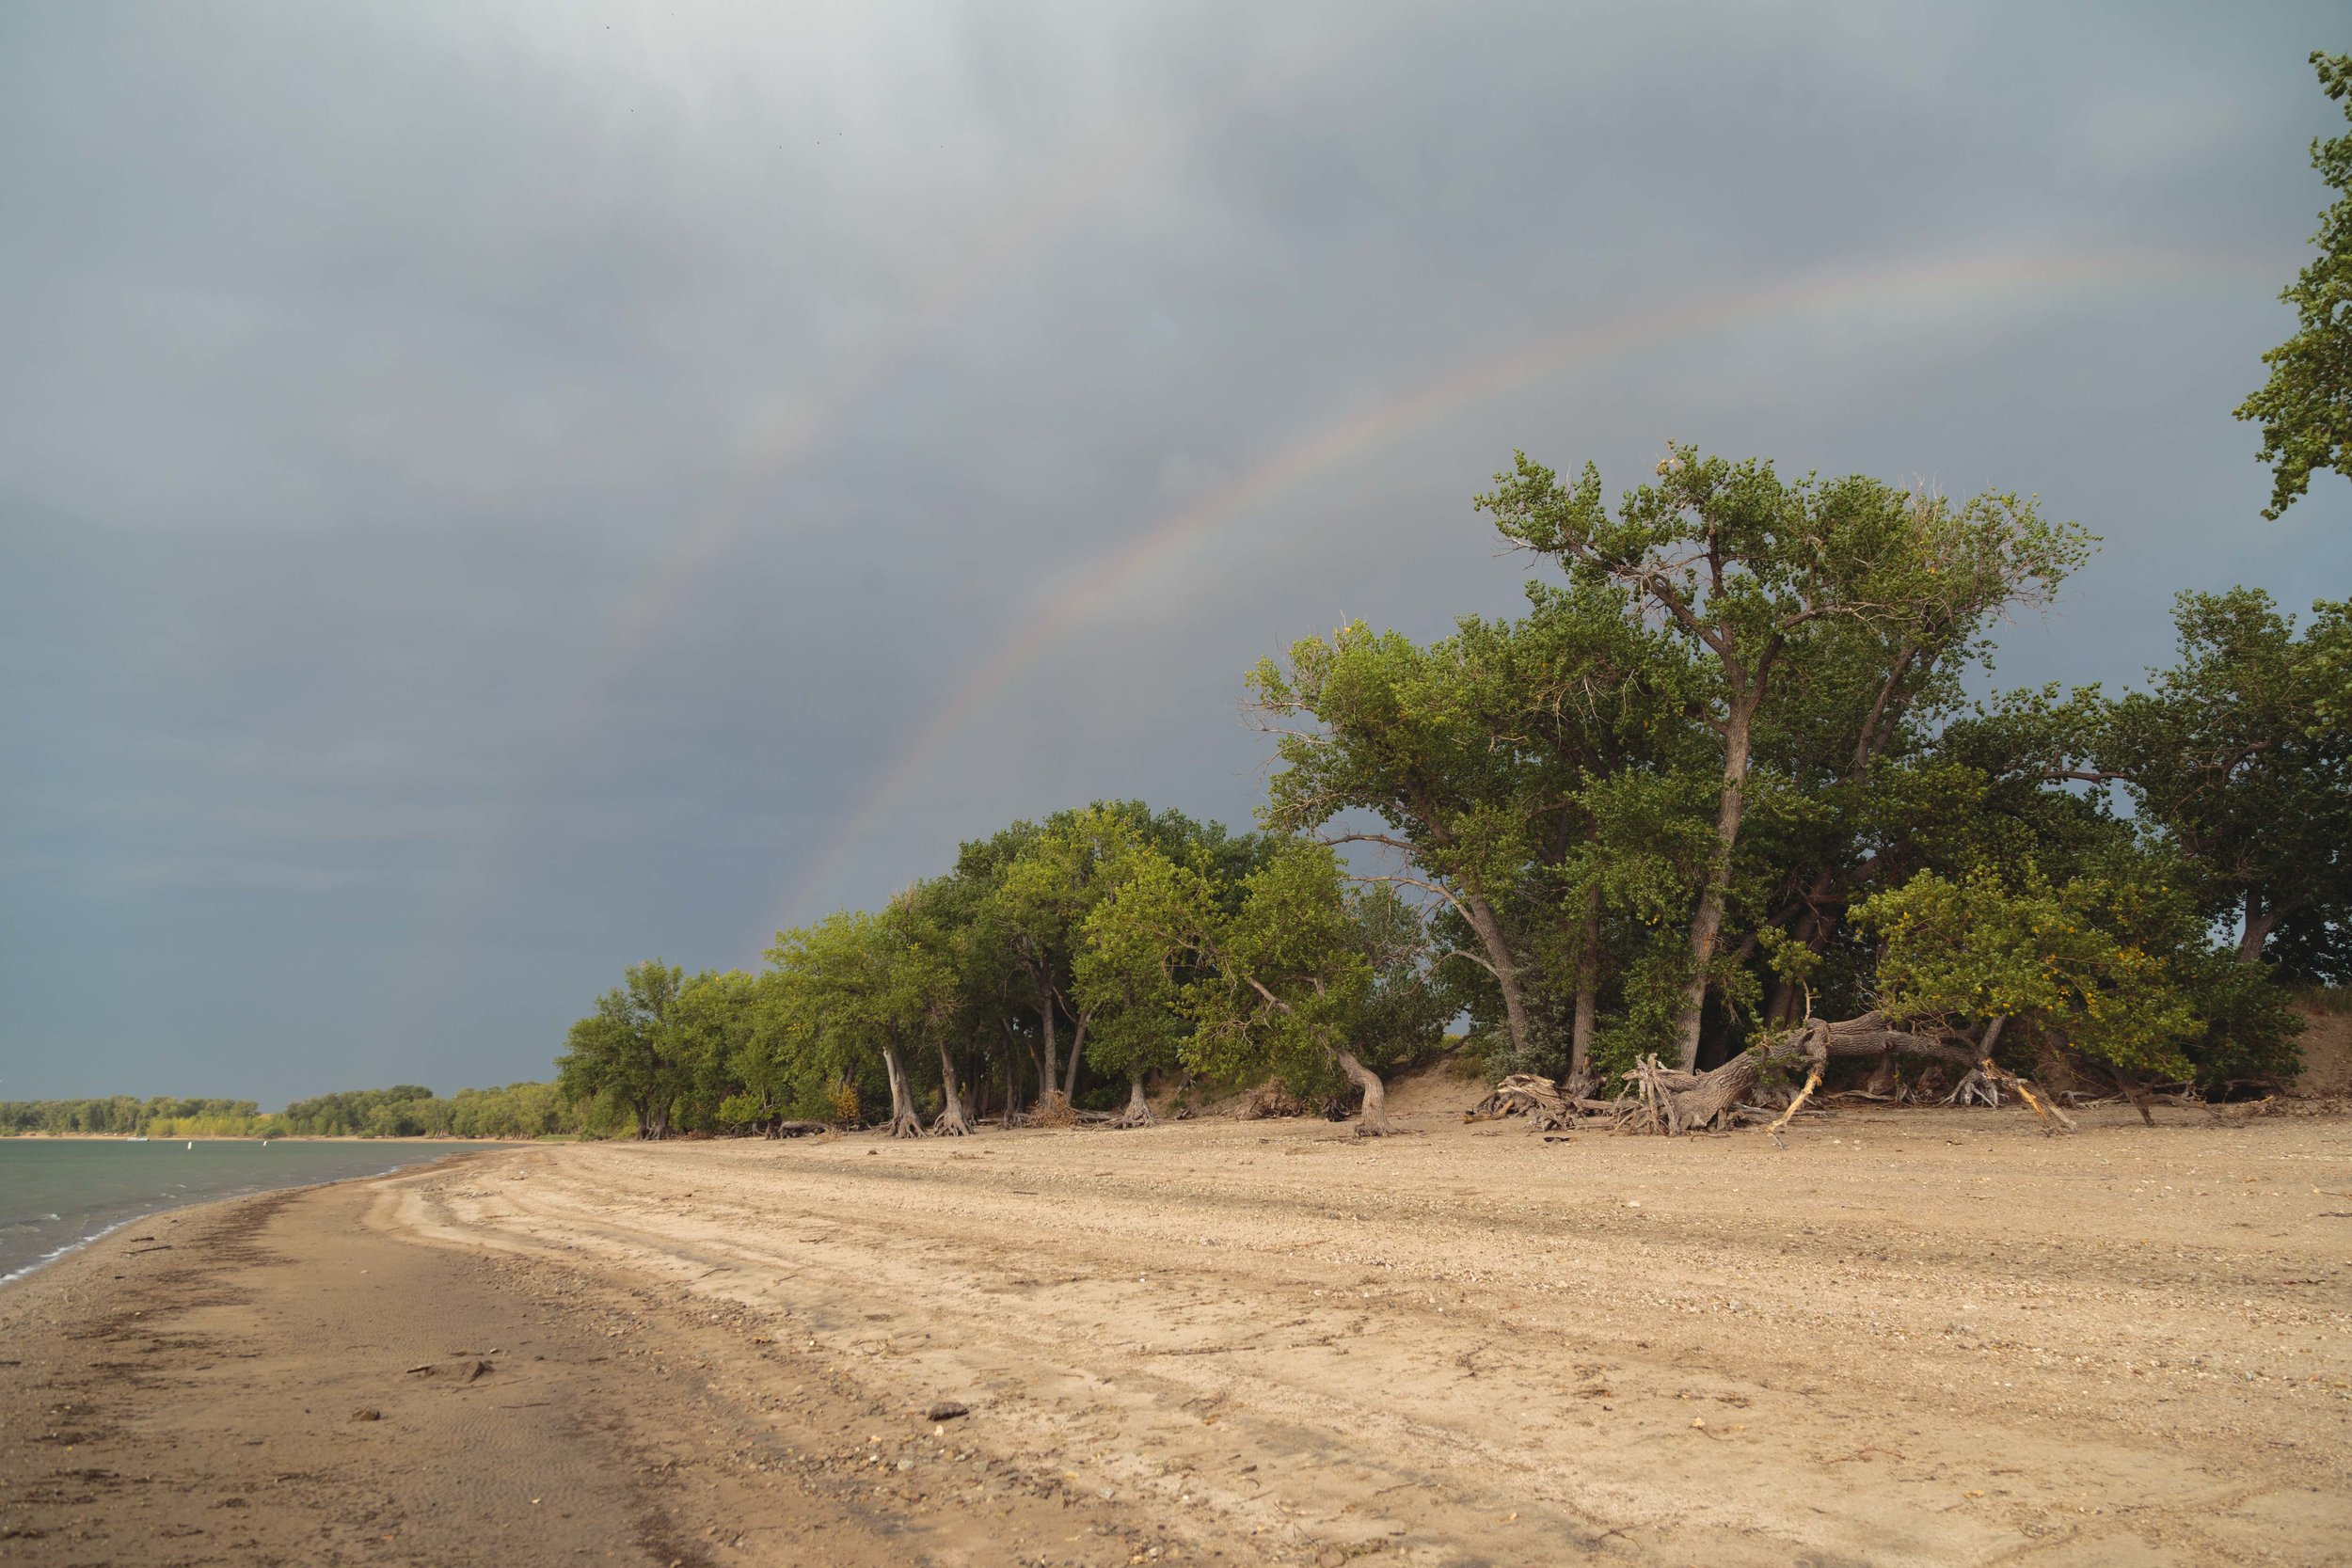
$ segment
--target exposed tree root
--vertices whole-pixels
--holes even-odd
[[[1111,1124],[1116,1130],[1146,1127],[1156,1125],[1158,1119],[1151,1108],[1144,1091],[1143,1078],[1139,1075],[1131,1075],[1129,1100],[1125,1108]]]
[[[939,1045],[943,1089],[943,1106],[930,1130],[935,1135],[969,1136],[975,1130],[966,1110],[952,1058],[943,1038]]]

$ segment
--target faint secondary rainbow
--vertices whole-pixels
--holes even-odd
[[[429,924],[413,958],[410,994],[423,1006],[440,993],[439,971],[456,962],[501,885],[526,815],[552,793],[552,781],[595,725],[616,683],[682,618],[715,574],[775,516],[767,487],[841,436],[893,380],[937,341],[945,325],[982,282],[1118,186],[1168,140],[1168,127],[1144,126],[1109,139],[1064,166],[1057,175],[956,252],[955,263],[902,314],[899,325],[830,382],[822,396],[761,432],[741,454],[737,467],[677,530],[675,544],[614,611],[596,651],[522,768],[468,844],[436,918]]]
[[[1471,406],[1596,359],[1703,331],[1836,309],[1870,309],[1927,300],[1951,301],[2051,293],[2078,286],[2160,283],[2233,275],[2281,276],[2279,257],[2141,251],[2063,256],[2001,255],[1885,265],[1811,276],[1745,293],[1713,297],[1551,335],[1526,346],[1455,369],[1417,389],[1339,419],[1264,458],[1243,474],[1147,527],[1138,536],[1066,580],[941,701],[898,752],[806,873],[796,880],[776,919],[781,927],[803,922],[865,839],[897,812],[910,784],[931,765],[952,736],[993,703],[1046,653],[1115,608],[1122,595],[1175,557],[1309,477]]]

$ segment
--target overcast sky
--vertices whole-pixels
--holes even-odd
[[[2127,682],[2168,654],[2174,591],[2256,583],[2296,604],[2352,590],[2352,486],[2333,476],[2273,525],[2253,431],[2230,418],[2289,319],[2277,302],[2325,200],[2305,147],[2340,121],[2304,56],[2352,43],[2336,5],[33,5],[0,9],[0,1098],[116,1092],[286,1096],[402,1080],[453,1088],[545,1076],[566,1025],[633,958],[746,965],[787,918],[876,901],[1009,818],[1125,795],[1246,824],[1266,749],[1239,721],[1239,676],[1256,657],[1356,616],[1423,638],[1515,603],[1526,564],[1503,554],[1470,499],[1517,448],[1636,483],[1670,437],[1799,468],[2032,493],[2106,539],[2056,613],[2010,630],[1996,679]]]

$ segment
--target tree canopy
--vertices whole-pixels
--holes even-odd
[[[560,1082],[643,1131],[740,1132],[878,1117],[898,1136],[1081,1117],[1141,1127],[1200,1089],[1278,1081],[1311,1101],[1360,1108],[1359,1131],[1384,1129],[1387,1076],[1441,1050],[1449,1026],[1489,1069],[1557,1076],[1580,1101],[1635,1078],[1669,1130],[1722,1120],[1780,1064],[1869,1058],[1878,1083],[1904,1052],[1923,1062],[1905,1093],[2057,1071],[2232,1089],[2293,1070],[2288,984],[2344,975],[2352,895],[2352,610],[2323,600],[2302,622],[2251,589],[2182,594],[2177,658],[2135,690],[1991,689],[1988,658],[1998,624],[2056,595],[2094,541],[2002,490],[1957,500],[1856,474],[1829,479],[1672,446],[1653,475],[1612,499],[1591,463],[1569,481],[1522,453],[1477,503],[1532,565],[1521,614],[1466,618],[1428,643],[1357,622],[1296,641],[1245,677],[1275,761],[1256,831],[1240,832],[1130,800],[1074,807],[965,843],[950,866],[866,911],[841,911],[778,937],[760,974],[698,974],[640,963],[574,1027]]]
[[[2352,478],[2352,131],[2312,143],[2312,163],[2337,198],[2323,212],[2312,243],[2317,252],[2280,297],[2296,311],[2297,328],[2286,341],[2263,355],[2269,377],[2237,410],[2238,418],[2259,423],[2263,436],[2261,458],[2273,471],[2274,490],[2265,515],[2276,518],[2307,492],[2313,471],[2329,470]],[[2326,96],[2344,104],[2347,119],[2352,119],[2352,55],[2314,52],[2310,58]]]

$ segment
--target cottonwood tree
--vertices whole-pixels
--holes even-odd
[[[1353,890],[1331,848],[1299,841],[1280,847],[1243,881],[1232,913],[1209,876],[1160,855],[1140,858],[1089,921],[1088,939],[1115,971],[1137,974],[1156,965],[1192,968],[1197,975],[1182,987],[1180,1007],[1192,1025],[1180,1050],[1184,1066],[1208,1077],[1241,1083],[1274,1074],[1300,1081],[1335,1068],[1364,1094],[1359,1132],[1375,1136],[1389,1130],[1380,1068],[1435,1041],[1439,1009],[1405,1000],[1414,988],[1425,987],[1425,944],[1417,914],[1387,887]]]
[[[600,996],[594,1013],[571,1025],[565,1052],[558,1058],[559,1085],[575,1099],[610,1093],[630,1109],[642,1138],[660,1139],[668,1136],[674,1106],[691,1078],[683,1049],[689,1041],[676,1029],[675,1016],[684,981],[683,970],[657,959],[628,966],[623,985]]]
[[[1044,1077],[1041,1098],[1067,1102],[1074,1091],[1093,1013],[1074,983],[1075,952],[1088,913],[1108,894],[1123,858],[1139,838],[1135,825],[1125,815],[1099,803],[1050,820],[1008,864],[995,893],[1004,932],[1034,989],[1043,1030]],[[1072,1025],[1065,1076],[1057,1079],[1057,1018],[1067,1018]]]
[[[1766,461],[1728,462],[1677,445],[1659,467],[1658,482],[1625,493],[1613,513],[1592,464],[1572,486],[1522,454],[1481,502],[1508,541],[1557,561],[1573,583],[1621,588],[1629,613],[1678,638],[1700,679],[1695,705],[1719,743],[1714,850],[1690,919],[1685,988],[1675,1022],[1676,1052],[1685,1072],[1696,1066],[1704,1003],[1719,975],[1718,958],[1750,784],[1759,713],[1778,689],[1802,687],[1866,638],[1883,655],[1880,685],[1892,704],[1918,671],[1967,648],[1989,618],[2013,606],[2042,601],[2083,556],[2086,537],[2075,527],[2045,521],[2028,500],[1992,492],[1957,505],[1934,495],[1906,492],[1864,476],[1783,481]]]
[[[2071,777],[2123,784],[2142,822],[2160,828],[2185,858],[2205,914],[2237,927],[2239,960],[2256,964],[2280,931],[2311,977],[2330,978],[2352,972],[2352,665],[2340,653],[2352,639],[2352,604],[2321,602],[2304,633],[2260,590],[2239,589],[2223,594],[2184,593],[2175,605],[2180,659],[2169,669],[2153,672],[2151,687],[2113,701],[2092,732],[2088,768],[2058,770]]]
[[[1199,947],[1176,934],[1207,925],[1215,916],[1210,879],[1179,868],[1155,844],[1136,842],[1110,867],[1105,895],[1089,911],[1073,970],[1075,998],[1095,1024],[1089,1049],[1099,1071],[1127,1077],[1129,1100],[1114,1124],[1122,1128],[1148,1126],[1155,1120],[1144,1090],[1148,1076],[1178,1068],[1192,1023],[1183,1006]]]
[[[783,979],[783,1004],[796,1013],[803,1037],[819,1037],[847,1061],[879,1060],[887,1078],[892,1101],[888,1130],[892,1137],[918,1137],[923,1132],[910,1072],[910,1057],[922,1045],[935,1042],[953,1002],[954,974],[937,952],[918,942],[902,903],[882,913],[837,911],[814,926],[781,934],[769,957]],[[950,1080],[946,1099],[956,1114],[942,1130],[961,1131],[962,1115]]]
[[[1422,647],[1393,632],[1375,633],[1359,623],[1294,643],[1283,661],[1263,660],[1248,678],[1256,721],[1275,736],[1279,760],[1261,818],[1276,832],[1311,832],[1328,845],[1372,844],[1394,852],[1405,868],[1383,879],[1439,897],[1469,932],[1446,956],[1474,965],[1492,982],[1514,1059],[1537,1056],[1545,990],[1574,990],[1572,1055],[1580,1072],[1590,1050],[1601,967],[1601,924],[1617,857],[1599,854],[1605,821],[1587,796],[1606,780],[1651,768],[1683,703],[1670,693],[1679,650],[1623,612],[1624,591],[1603,584],[1559,589],[1531,584],[1531,613],[1517,622],[1464,618],[1454,636]]]
[[[2260,459],[2273,470],[2274,492],[2265,516],[2275,518],[2308,491],[2312,473],[2322,469],[2352,477],[2352,131],[2311,145],[2312,162],[2337,198],[2323,213],[2312,241],[2318,252],[2280,297],[2297,312],[2297,331],[2262,357],[2271,370],[2265,384],[2236,410],[2238,418],[2258,422],[2264,435]],[[2310,57],[2327,97],[2342,103],[2352,120],[2352,55],[2314,52]]]

